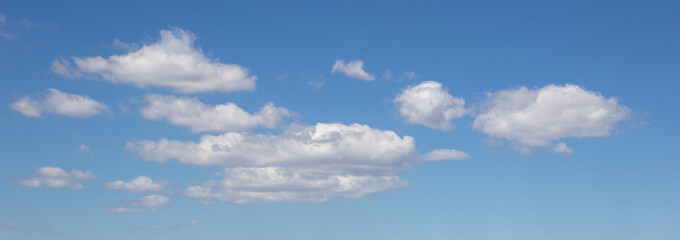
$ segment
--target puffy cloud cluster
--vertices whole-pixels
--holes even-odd
[[[336,61],[332,68],[332,73],[341,73],[349,77],[355,78],[366,81],[372,81],[376,78],[374,75],[367,72],[363,69],[363,61],[359,60],[346,62],[343,60],[336,60]]]
[[[20,179],[13,181],[17,184],[30,187],[49,187],[60,188],[69,187],[76,190],[85,188],[84,187],[81,182],[94,179],[97,177],[89,171],[84,172],[79,170],[71,170],[71,172],[67,172],[59,167],[50,166],[46,166],[38,169],[35,177],[28,179]]]
[[[147,95],[145,98],[147,105],[141,111],[141,115],[147,119],[159,121],[164,119],[173,124],[190,128],[193,132],[212,131],[233,131],[244,130],[259,126],[263,126],[269,128],[273,128],[281,124],[283,118],[292,116],[291,112],[285,108],[277,107],[272,103],[268,103],[260,109],[258,113],[251,114],[245,111],[233,103],[220,104],[215,106],[211,106],[203,103],[197,98],[156,95]]]
[[[145,140],[127,143],[127,147],[129,151],[137,154],[146,160],[163,162],[173,159],[183,163],[196,165],[225,167],[225,179],[219,183],[211,182],[187,188],[186,194],[205,202],[215,199],[228,202],[243,203],[285,201],[308,202],[323,202],[336,197],[357,198],[373,193],[394,189],[407,185],[396,174],[412,165],[417,156],[414,141],[410,136],[400,137],[394,132],[375,129],[365,125],[355,124],[350,125],[318,123],[314,126],[293,126],[281,135],[270,135],[230,132],[219,135],[204,135],[199,142],[186,142],[163,139],[156,141]]]
[[[245,90],[254,90],[257,76],[250,76],[249,70],[236,64],[225,64],[207,58],[201,50],[194,47],[195,35],[191,32],[176,28],[172,30],[160,30],[160,40],[155,43],[143,46],[135,51],[129,52],[123,55],[113,55],[107,58],[99,56],[82,58],[74,57],[75,69],[70,62],[63,59],[52,61],[52,71],[66,77],[79,77],[94,75],[110,82],[132,84],[140,88],[153,87],[164,87],[171,88],[177,92],[187,93],[208,92],[227,92]]]
[[[163,188],[164,184],[157,181],[153,181],[153,180],[145,176],[140,176],[135,178],[129,182],[125,182],[121,180],[117,180],[113,182],[108,182],[104,185],[108,188],[114,190],[119,190],[131,192],[160,192]]]
[[[474,128],[488,134],[492,137],[511,140],[520,145],[515,148],[527,154],[531,147],[552,147],[555,152],[569,154],[572,150],[562,143],[552,146],[551,141],[566,138],[580,138],[608,136],[615,127],[616,123],[628,117],[631,110],[624,106],[619,105],[616,98],[605,98],[599,93],[586,90],[578,86],[568,84],[563,86],[550,85],[534,90],[530,90],[524,87],[512,90],[504,90],[486,94],[487,98],[481,105],[480,111],[475,117]]]
[[[463,117],[467,112],[465,105],[465,101],[461,98],[455,98],[449,94],[447,89],[443,88],[441,83],[433,81],[426,81],[417,85],[408,87],[395,97],[393,101],[399,108],[399,113],[407,123],[420,124],[435,129],[441,129],[446,130],[455,128],[450,122],[451,119]]]
[[[74,117],[88,117],[104,113],[108,111],[108,107],[104,104],[96,101],[87,96],[65,93],[56,89],[50,88],[45,96],[43,100],[37,100],[30,97],[25,97],[10,105],[12,109],[19,112],[28,117],[40,117],[43,112],[49,112]]]

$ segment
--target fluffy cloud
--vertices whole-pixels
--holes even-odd
[[[177,92],[187,93],[208,92],[227,92],[245,90],[254,90],[257,76],[250,76],[249,70],[235,64],[225,64],[207,58],[201,50],[194,47],[195,35],[191,32],[176,28],[172,30],[160,30],[160,40],[155,43],[143,46],[135,51],[129,52],[123,55],[113,55],[107,58],[100,57],[74,58],[75,68],[71,68],[69,62],[62,59],[53,61],[52,66],[53,72],[68,77],[77,77],[89,75],[94,75],[112,83],[125,83],[132,84],[140,88],[153,87],[164,87],[171,88]]]
[[[145,176],[140,176],[128,182],[126,182],[119,180],[112,182],[108,182],[104,185],[108,188],[114,190],[119,190],[131,192],[160,192],[163,188],[163,184],[157,181],[155,182],[151,179]]]
[[[293,166],[310,171],[327,172],[350,171],[354,172],[371,171],[386,171],[391,172],[406,168],[410,165],[409,159],[416,155],[414,140],[408,136],[402,138],[392,131],[373,129],[366,125],[354,124],[350,125],[318,123],[314,126],[292,126],[280,135],[269,135],[246,133],[230,132],[219,135],[204,135],[199,142],[186,142],[163,139],[156,141],[145,140],[127,143],[127,150],[137,154],[146,160],[162,162],[175,159],[183,163],[205,166],[242,167]]]
[[[336,60],[336,61],[332,68],[332,73],[338,72],[350,77],[359,79],[367,81],[371,81],[375,79],[375,76],[371,74],[366,72],[363,68],[363,61],[359,60],[346,62],[343,60]]]
[[[434,129],[441,129],[445,130],[455,128],[449,121],[454,118],[459,118],[466,114],[465,101],[461,98],[455,98],[449,94],[447,89],[442,88],[442,84],[434,81],[427,81],[420,84],[406,88],[398,95],[397,95],[393,101],[399,108],[399,113],[404,118],[407,123],[420,124],[427,126]]]
[[[405,186],[406,182],[395,175],[400,171],[409,168],[417,157],[414,141],[410,136],[400,137],[394,132],[375,129],[365,125],[355,124],[350,125],[318,123],[314,126],[292,126],[280,135],[270,135],[230,132],[219,135],[204,135],[199,142],[186,142],[163,139],[156,141],[145,140],[127,143],[127,149],[147,160],[163,162],[173,159],[183,163],[196,165],[226,167],[224,180],[218,182],[212,181],[186,189],[185,194],[206,203],[216,199],[227,202],[242,203],[287,201],[300,202],[323,202],[336,197],[359,198],[373,193],[386,191]]]
[[[524,153],[528,153],[531,147],[552,147],[551,141],[571,137],[576,138],[599,137],[609,136],[617,122],[627,118],[630,113],[630,109],[624,106],[619,105],[616,98],[605,98],[599,93],[586,90],[578,86],[568,84],[564,86],[549,85],[532,91],[524,87],[512,90],[504,90],[491,93],[487,93],[487,97],[474,121],[474,128],[488,134],[492,137],[506,139],[514,141],[518,144],[515,148]],[[553,147],[554,151],[568,154],[572,151],[562,142]]]
[[[193,132],[210,131],[229,131],[244,130],[259,126],[263,126],[269,128],[273,128],[279,125],[283,121],[283,117],[288,117],[293,115],[290,111],[281,107],[277,107],[272,103],[268,103],[260,109],[258,113],[251,114],[243,110],[233,103],[222,104],[214,106],[206,105],[196,98],[155,95],[147,95],[145,98],[147,105],[141,111],[142,116],[148,119],[157,121],[165,119],[175,125],[185,126],[190,128]]]
[[[77,170],[71,170],[70,173],[58,167],[46,166],[38,169],[35,177],[28,179],[20,179],[13,181],[17,184],[30,187],[51,187],[60,188],[69,187],[76,190],[84,188],[81,182],[94,179],[97,177],[89,171],[84,172]]]
[[[464,152],[452,149],[437,149],[439,150],[434,150],[424,155],[423,155],[421,159],[425,161],[435,161],[456,160],[465,160],[471,158],[471,156]]]
[[[10,105],[12,109],[19,112],[28,117],[40,117],[43,112],[49,112],[74,117],[88,117],[104,113],[108,111],[108,107],[104,104],[96,101],[87,96],[65,93],[51,87],[43,100],[41,101],[33,99],[29,97],[25,97]]]

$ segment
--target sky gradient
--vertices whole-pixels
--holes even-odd
[[[680,3],[673,1],[570,1],[544,2],[464,1],[238,2],[227,3],[47,1],[4,1],[0,3],[0,239],[522,239],[676,239],[680,234],[680,175],[678,91],[680,87]]]

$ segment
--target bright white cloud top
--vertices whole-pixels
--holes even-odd
[[[468,154],[464,152],[458,150],[452,149],[438,149],[430,152],[422,156],[421,159],[424,161],[436,161],[459,160],[465,160],[470,158],[472,157]]]
[[[289,117],[294,114],[285,108],[275,106],[271,102],[262,107],[259,112],[252,114],[245,111],[233,103],[220,104],[215,106],[211,106],[201,102],[198,98],[166,96],[160,95],[147,95],[145,98],[147,104],[141,111],[141,115],[147,119],[158,121],[164,119],[173,124],[190,128],[192,132],[215,131],[220,131],[220,132],[245,130],[259,126],[263,126],[269,128],[274,128],[278,126],[282,123],[284,117]]]
[[[424,125],[431,128],[436,129],[448,130],[455,128],[450,122],[451,119],[463,117],[468,112],[465,108],[465,101],[461,98],[456,98],[449,94],[447,89],[443,88],[441,83],[433,81],[426,81],[417,85],[408,87],[395,97],[393,101],[399,108],[399,113],[407,123]]]
[[[73,117],[85,118],[103,113],[108,112],[108,107],[104,104],[94,100],[87,96],[65,93],[56,89],[50,88],[44,98],[36,100],[36,99],[29,97],[25,97],[10,105],[12,109],[19,112],[28,117],[40,117],[43,112],[48,112]]]
[[[609,136],[615,127],[616,123],[629,117],[630,109],[624,106],[619,105],[616,98],[605,98],[600,93],[586,90],[578,86],[569,84],[562,86],[550,85],[534,90],[530,90],[525,87],[512,90],[503,90],[487,94],[487,98],[481,105],[480,111],[475,117],[474,128],[488,134],[492,137],[511,140],[521,145],[517,149],[526,153],[530,147],[552,147],[551,141],[566,138],[580,138]],[[566,153],[572,153],[565,143],[560,143],[553,148],[555,152]]]
[[[162,191],[164,183],[161,183],[157,181],[153,181],[153,180],[145,176],[140,176],[135,178],[129,182],[125,182],[121,180],[117,180],[113,182],[108,182],[104,185],[108,188],[114,190],[119,190],[131,192],[158,192]]]
[[[132,84],[140,88],[155,87],[165,87],[181,93],[216,92],[227,92],[249,90],[255,89],[256,76],[251,76],[248,69],[235,64],[224,64],[206,57],[200,48],[194,48],[194,42],[196,37],[193,33],[177,28],[170,30],[161,30],[159,41],[123,55],[113,55],[107,58],[99,56],[82,58],[74,57],[75,68],[71,68],[71,63],[65,60],[55,60],[52,64],[52,71],[66,77],[85,77],[94,75],[110,82]]]
[[[63,188],[67,187],[78,190],[84,188],[82,182],[97,178],[89,171],[71,170],[71,172],[67,172],[59,167],[50,166],[46,166],[38,169],[35,177],[28,179],[22,179],[14,180],[15,183],[23,186],[32,187],[44,187]]]
[[[363,61],[360,60],[350,61],[346,63],[344,60],[336,60],[332,68],[332,73],[341,73],[349,77],[355,78],[366,81],[372,81],[376,78],[374,75],[367,72],[363,69]]]
[[[163,139],[156,141],[145,140],[127,143],[127,149],[146,160],[164,162],[175,158],[182,163],[195,165],[225,167],[225,178],[221,183],[211,182],[187,188],[186,194],[207,203],[212,197],[227,202],[243,203],[283,201],[323,202],[335,197],[358,198],[369,194],[399,188],[407,184],[395,174],[410,167],[417,158],[414,140],[410,136],[400,137],[395,132],[374,129],[366,125],[354,124],[350,125],[318,123],[314,126],[305,126],[293,125],[281,135],[270,135],[230,132],[220,135],[204,135],[199,142],[186,142]]]

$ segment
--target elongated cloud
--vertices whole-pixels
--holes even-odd
[[[615,127],[616,123],[629,117],[630,109],[624,106],[619,105],[616,98],[605,98],[600,93],[586,90],[578,86],[568,84],[563,86],[550,85],[534,90],[530,90],[525,87],[512,90],[505,90],[489,93],[474,121],[474,128],[488,134],[492,137],[511,140],[520,145],[515,148],[527,154],[531,147],[552,147],[554,151],[567,154],[572,152],[563,142],[553,147],[550,141],[566,138],[608,137]]]
[[[147,105],[141,111],[142,116],[148,119],[157,121],[164,119],[173,124],[190,128],[193,132],[212,131],[234,131],[250,129],[260,125],[269,128],[273,128],[281,124],[284,117],[293,116],[290,111],[281,107],[275,107],[273,103],[268,103],[260,109],[258,113],[251,114],[245,111],[233,103],[229,103],[212,106],[203,103],[196,98],[167,96],[157,95],[147,95],[145,98]]]
[[[52,71],[66,77],[77,77],[93,75],[113,83],[123,83],[132,84],[140,88],[155,87],[163,87],[170,88],[177,92],[186,93],[209,92],[229,92],[255,89],[256,76],[251,76],[248,69],[235,64],[224,64],[214,60],[208,59],[200,49],[193,46],[196,36],[191,32],[177,28],[170,30],[160,30],[160,41],[121,55],[113,55],[107,58],[99,56],[82,58],[74,57],[75,68],[71,68],[71,63],[63,59],[52,61]]]
[[[94,179],[97,177],[89,171],[84,172],[79,170],[71,170],[71,172],[67,172],[59,167],[50,166],[46,166],[38,169],[35,177],[28,179],[22,179],[14,180],[15,183],[23,186],[32,187],[46,187],[63,188],[67,187],[78,190],[84,188],[81,182]]]
[[[28,117],[40,117],[43,112],[48,112],[73,117],[85,118],[104,113],[108,111],[108,107],[104,104],[96,101],[87,96],[65,93],[51,87],[43,99],[34,99],[30,97],[25,97],[10,105],[12,109],[19,112]]]
[[[281,135],[269,135],[246,133],[230,132],[219,135],[204,135],[199,142],[187,142],[164,139],[157,141],[145,140],[127,143],[127,150],[137,154],[146,160],[162,162],[175,159],[182,163],[205,166],[232,167],[249,167],[288,166],[315,172],[343,172],[384,171],[393,172],[409,167],[409,159],[417,155],[413,138],[407,136],[402,138],[392,131],[385,131],[371,128],[366,125],[354,124],[350,125],[318,123],[314,126],[293,126]]]
[[[471,158],[471,156],[464,152],[453,149],[437,149],[439,150],[434,150],[422,156],[422,160],[427,161],[436,161],[457,160],[465,160]]]
[[[374,75],[366,72],[363,68],[363,61],[359,60],[346,62],[343,60],[336,60],[336,61],[332,68],[332,73],[337,73],[335,72],[341,73],[349,77],[355,78],[366,81],[372,81],[376,78]]]
[[[392,190],[406,186],[407,182],[396,176],[364,175],[360,176],[348,174],[344,175],[335,174],[327,175],[310,175],[293,172],[280,167],[266,167],[262,168],[237,168],[225,170],[226,177],[222,181],[214,182],[204,185],[191,186],[184,193],[202,202],[210,202],[212,198],[225,202],[230,202],[242,204],[249,203],[272,202],[299,202],[322,203],[334,198],[361,198],[374,193]]]
[[[132,201],[132,205],[137,206],[153,208],[161,207],[171,202],[171,201],[168,197],[161,195],[155,194],[151,194],[153,195],[148,195],[141,198],[133,202]]]
[[[355,124],[349,125],[319,123],[313,126],[304,126],[294,125],[280,135],[271,135],[231,132],[220,135],[204,135],[199,142],[187,142],[162,139],[158,141],[145,140],[127,143],[127,149],[146,160],[164,162],[174,159],[186,164],[207,166],[226,167],[224,180],[219,183],[212,181],[190,187],[185,191],[186,195],[191,196],[202,202],[210,202],[214,199],[227,202],[243,203],[289,201],[320,203],[336,197],[359,198],[374,193],[396,189],[406,185],[406,181],[399,178],[396,174],[410,167],[417,159],[414,141],[410,136],[401,137],[392,131],[378,130],[365,125]]]
[[[465,106],[465,101],[461,98],[455,98],[449,94],[447,89],[443,88],[441,83],[433,81],[427,81],[417,85],[408,87],[395,97],[393,101],[399,108],[399,113],[407,123],[424,125],[434,129],[441,129],[446,130],[455,128],[449,121],[452,119],[461,117],[467,113]]]
[[[145,176],[140,176],[128,182],[126,182],[119,180],[112,182],[108,182],[104,185],[108,188],[114,190],[119,190],[131,192],[160,192],[163,188],[163,184],[159,182],[153,180]]]

